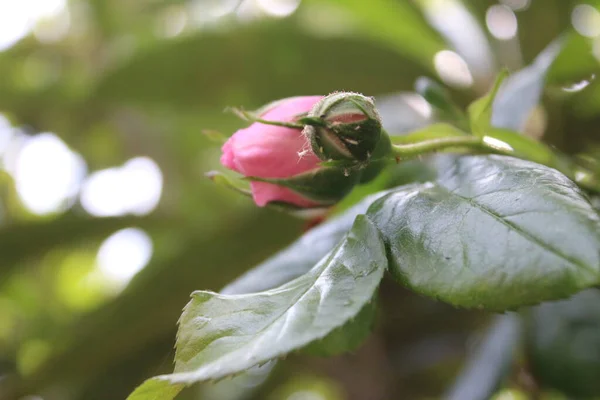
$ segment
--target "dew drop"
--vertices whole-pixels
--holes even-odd
[[[596,76],[595,74],[592,74],[589,79],[584,79],[578,82],[576,82],[568,86],[563,87],[562,90],[566,92],[572,93],[581,91],[587,87],[592,83]]]

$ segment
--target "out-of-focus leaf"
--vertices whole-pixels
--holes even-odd
[[[393,139],[394,144],[404,144],[417,143],[422,141],[457,136],[464,136],[468,134],[457,128],[452,125],[444,123],[437,123],[429,125],[425,128],[410,133],[406,135],[395,137]]]
[[[571,396],[578,398],[590,398],[600,395],[600,291],[595,288],[580,293],[567,300],[543,304],[530,310],[528,328],[528,350],[532,371],[534,375],[542,385],[560,390]]]
[[[237,217],[236,223],[229,223],[217,229],[183,232],[185,239],[172,248],[172,253],[155,259],[138,274],[134,278],[118,298],[72,324],[54,343],[55,353],[22,385],[25,393],[43,393],[49,386],[74,379],[82,384],[108,370],[114,365],[166,336],[173,335],[176,322],[189,295],[200,283],[206,288],[218,288],[234,277],[251,263],[267,256],[291,239],[299,230],[297,220],[280,215],[259,213],[253,216]],[[230,241],[228,251],[223,251],[219,244]],[[256,234],[259,225],[261,234]]]
[[[600,68],[600,61],[594,56],[592,40],[572,31],[563,40],[564,44],[547,72],[547,82],[552,85],[568,86],[579,81],[590,78],[592,74],[597,73]]]
[[[492,111],[492,106],[502,83],[508,77],[508,70],[503,70],[498,76],[489,92],[484,96],[471,103],[468,108],[468,112],[472,133],[479,136],[484,136],[491,125]]]
[[[422,76],[418,78],[415,84],[415,90],[428,102],[435,112],[437,120],[453,122],[463,129],[467,129],[469,124],[466,116],[462,108],[455,103],[446,87],[444,87],[435,81],[427,77]]]
[[[592,117],[600,114],[600,82],[593,78],[590,77],[590,81],[582,82],[578,82],[585,84],[586,82],[590,84],[573,98],[573,109],[576,114],[583,117]],[[600,64],[599,66],[599,70],[598,74],[600,74]],[[599,79],[600,75],[598,75]]]
[[[600,196],[592,196],[591,199],[591,203],[594,208],[599,212],[600,212]]]
[[[338,6],[348,14],[353,17],[353,21],[364,35],[385,44],[411,59],[418,61],[425,68],[433,71],[433,57],[439,51],[443,50],[445,46],[443,41],[439,36],[427,23],[419,11],[409,2],[389,0],[371,0],[367,2],[362,0],[305,0],[306,5],[317,5],[330,4]]]
[[[557,171],[534,163],[503,156],[468,156],[454,158],[454,163],[446,166],[438,182],[420,189],[389,194],[376,201],[367,212],[382,232],[390,259],[390,271],[399,282],[417,292],[463,307],[475,307],[493,310],[504,310],[565,297],[600,282],[600,219],[578,187]]]
[[[341,89],[362,92],[388,92],[395,88],[390,86],[390,82],[398,82],[399,75],[409,85],[416,75],[415,66],[393,51],[376,46],[371,42],[360,39],[318,39],[299,32],[289,21],[235,29],[222,34],[212,34],[204,33],[166,42],[137,55],[108,74],[99,82],[94,97],[98,101],[143,104],[154,104],[182,108],[205,106],[211,108],[235,105],[255,106],[246,102],[250,99],[264,104],[275,99],[298,95],[323,94]]]
[[[485,400],[490,399],[493,393],[498,389],[509,370],[515,354],[515,349],[519,343],[521,331],[521,324],[517,315],[507,314],[496,317],[483,340],[469,360],[453,386],[444,398],[448,400]]]
[[[72,213],[68,213],[52,219],[32,221],[6,225],[0,229],[0,279],[8,274],[22,261],[41,255],[55,247],[72,245],[86,240],[103,239],[119,229],[135,225],[144,227],[158,224],[158,221],[147,218],[133,217],[118,217],[98,218]]]
[[[177,341],[175,373],[159,377],[175,384],[188,384],[213,379],[218,379],[235,374],[278,357],[323,337],[356,316],[371,299],[383,275],[387,262],[384,245],[377,229],[365,216],[359,216],[345,239],[327,256],[306,274],[280,287],[263,292],[243,295],[222,295],[211,292],[195,291],[181,318]]]
[[[430,121],[430,117],[423,110],[424,106],[426,112],[428,106],[424,101],[424,99],[414,93],[406,92],[384,96],[378,96],[376,99],[376,105],[382,119],[382,125],[387,132],[392,135],[397,135],[412,131],[426,126]]]
[[[446,0],[442,2],[435,0],[417,0],[414,2],[422,8],[428,21],[446,40],[467,63],[476,83],[482,83],[487,84],[494,76],[494,56],[489,42],[486,37],[484,28],[469,9],[467,0]]]
[[[502,128],[511,129],[517,131],[522,131],[532,110],[540,101],[545,82],[546,74],[560,51],[562,46],[563,40],[556,40],[547,47],[534,61],[531,65],[511,75],[503,82],[493,103],[493,110],[491,118],[491,125],[498,128]]]

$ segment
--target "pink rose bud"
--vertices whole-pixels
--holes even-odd
[[[290,204],[302,208],[322,206],[322,202],[318,199],[307,196],[297,190],[293,190],[290,186],[268,182],[263,180],[281,183],[286,179],[299,176],[310,171],[319,169],[320,160],[311,150],[310,144],[302,134],[300,129],[271,125],[255,122],[248,127],[235,132],[222,147],[221,163],[226,167],[247,177],[258,178],[264,181],[254,180],[250,183],[254,201],[259,206],[264,206],[272,202]],[[295,122],[299,116],[306,115],[322,96],[291,97],[271,104],[259,117],[264,120],[283,122]]]

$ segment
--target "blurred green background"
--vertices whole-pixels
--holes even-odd
[[[207,128],[229,134],[244,124],[223,110],[228,106],[255,108],[277,98],[350,90],[376,96],[388,131],[397,135],[424,125],[436,118],[428,104],[412,90],[417,76],[429,76],[449,86],[456,100],[464,105],[487,90],[501,66],[516,71],[525,67],[559,35],[564,35],[565,46],[548,73],[543,101],[531,114],[522,130],[569,153],[593,152],[600,143],[600,55],[600,2],[567,0],[97,0],[0,0],[0,399],[122,399],[147,377],[171,371],[176,322],[193,289],[218,289],[303,233],[303,222],[277,212],[258,209],[251,202],[206,180],[204,172],[219,168],[219,148],[201,132]],[[249,376],[188,389],[177,398],[219,400],[256,399],[290,400],[437,399],[451,383],[490,316],[484,313],[458,310],[424,299],[385,281],[382,288],[380,318],[372,338],[355,354],[326,359],[294,355],[276,366],[268,365]],[[420,164],[399,168],[397,182],[423,178]],[[497,398],[520,398],[506,391]]]

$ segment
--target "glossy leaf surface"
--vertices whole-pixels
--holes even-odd
[[[186,307],[180,321],[177,345],[175,373],[158,378],[177,384],[190,384],[201,381],[224,378],[283,355],[324,337],[356,316],[371,299],[382,277],[387,263],[384,246],[377,229],[365,216],[359,216],[348,234],[340,244],[308,273],[278,288],[258,293],[243,295],[224,295],[211,292],[194,292],[191,301]]]
[[[459,306],[503,310],[565,297],[600,282],[600,245],[598,216],[577,186],[557,171],[543,166],[509,157],[495,156],[469,156],[452,159],[439,180],[425,188],[388,194],[373,204],[367,213],[382,231],[388,250],[391,272],[400,283],[418,292]]]

